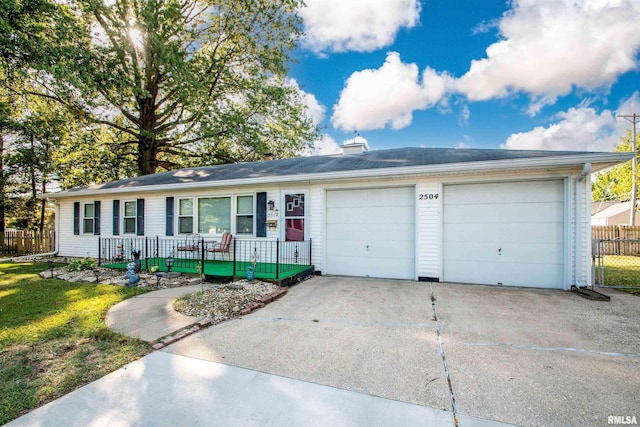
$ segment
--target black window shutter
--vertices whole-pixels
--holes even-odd
[[[256,236],[259,237],[266,237],[267,233],[266,221],[267,211],[267,192],[258,192],[256,199]]]
[[[166,197],[166,236],[174,236],[174,197]]]
[[[101,202],[99,201],[94,201],[94,235],[100,235],[101,231],[100,218],[101,220]]]
[[[137,233],[135,233],[139,236],[143,236],[144,234],[144,199],[137,199]]]
[[[73,207],[73,215],[74,219],[73,226],[73,231],[74,235],[79,235],[80,233],[80,202],[74,202]]]
[[[120,234],[119,230],[120,220],[119,216],[120,210],[120,200],[113,200],[113,233],[111,233],[115,236]]]

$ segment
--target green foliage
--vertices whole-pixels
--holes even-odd
[[[631,199],[632,181],[632,161],[628,161],[597,174],[595,181],[592,182],[592,202],[607,201],[622,201]],[[622,138],[620,143],[615,149],[616,152],[629,152],[633,151],[631,142],[633,138],[629,130],[627,137]],[[640,147],[639,142],[636,147]]]
[[[150,352],[148,344],[111,332],[104,323],[104,317],[109,308],[118,302],[144,292],[142,289],[68,282],[55,279],[40,279],[36,274],[46,269],[46,264],[0,264],[0,297],[2,301],[0,312],[0,404],[0,424],[4,424],[25,413],[103,376]]]
[[[203,0],[143,0],[139,2],[74,0],[66,3],[70,15],[55,28],[67,37],[62,45],[45,47],[45,51],[57,54],[57,61],[53,65],[40,60],[37,65],[48,73],[30,73],[41,94],[60,102],[82,122],[107,125],[118,133],[113,153],[134,157],[137,173],[144,174],[185,166],[226,163],[260,159],[265,152],[272,152],[278,157],[290,157],[304,150],[317,133],[306,113],[299,91],[285,80],[291,52],[301,35],[301,21],[296,11],[301,4],[300,0],[221,0],[214,2]],[[68,28],[73,22],[73,32]]]
[[[92,270],[96,264],[96,260],[92,258],[84,258],[80,259],[75,259],[70,262],[68,267],[68,271],[73,272],[83,271],[88,270]]]

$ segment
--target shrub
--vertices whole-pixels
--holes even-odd
[[[95,266],[96,261],[92,258],[83,258],[81,259],[76,259],[72,260],[69,264],[68,271],[73,272],[88,270],[92,270]]]

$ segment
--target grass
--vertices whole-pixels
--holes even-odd
[[[632,256],[624,256],[606,255],[603,260],[604,264],[604,284],[607,286],[620,286],[620,290],[640,296],[640,257]],[[600,279],[600,273],[598,265],[596,268],[596,280]],[[627,289],[623,288],[626,286],[631,287]],[[635,289],[630,288],[635,286]]]
[[[47,264],[0,264],[0,397],[0,425],[65,394],[149,353],[151,346],[141,341],[128,338],[110,331],[105,324],[104,318],[109,308],[120,301],[144,292],[140,289],[82,283],[72,283],[55,279],[41,279],[37,274],[47,269]]]

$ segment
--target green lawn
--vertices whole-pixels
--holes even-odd
[[[640,296],[640,257],[634,256],[624,256],[606,255],[604,258],[604,284],[607,286],[621,286],[621,290]],[[596,280],[600,280],[600,273],[598,264],[596,262]],[[625,289],[624,286],[634,287],[637,289]]]
[[[55,279],[40,279],[37,273],[47,269],[46,264],[0,264],[0,425],[98,378],[149,353],[151,347],[142,341],[131,339],[112,332],[105,325],[104,318],[108,309],[116,303],[146,291],[141,289],[82,283],[72,283]]]

